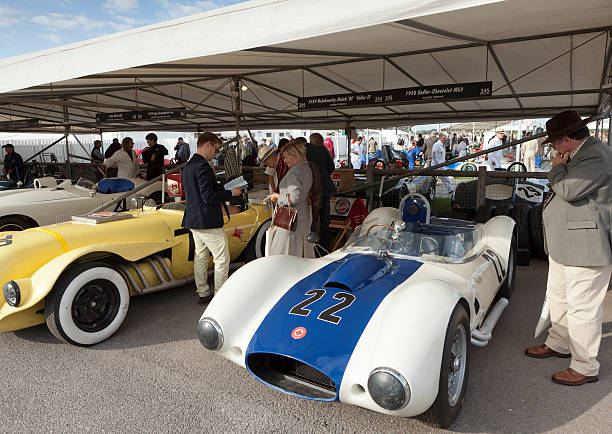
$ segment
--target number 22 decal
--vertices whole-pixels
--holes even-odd
[[[355,296],[351,294],[343,292],[339,292],[332,297],[336,300],[343,300],[338,303],[321,312],[317,317],[317,319],[335,324],[337,324],[341,321],[342,317],[335,314],[349,307],[355,301]],[[320,299],[326,294],[326,291],[322,289],[314,289],[306,292],[305,295],[310,297],[294,306],[289,313],[295,315],[307,317],[310,314],[311,310],[306,308]]]

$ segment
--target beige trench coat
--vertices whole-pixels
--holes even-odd
[[[280,182],[278,205],[288,205],[287,195],[289,195],[291,206],[297,209],[297,227],[295,231],[290,231],[279,227],[271,226],[268,232],[266,255],[290,255],[309,258],[314,258],[314,245],[307,241],[311,226],[312,219],[309,201],[309,193],[314,179],[308,162],[304,161],[297,164],[287,172]]]

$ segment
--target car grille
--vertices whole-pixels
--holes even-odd
[[[292,358],[275,354],[265,353],[252,353],[247,358],[247,365],[250,371],[263,382],[279,388],[286,391],[306,398],[324,400],[334,400],[336,396],[336,386],[332,380],[325,374],[313,367]]]

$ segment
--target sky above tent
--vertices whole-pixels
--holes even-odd
[[[37,51],[164,21],[239,3],[247,0],[102,0],[98,1],[86,0],[0,0],[0,27],[4,30],[0,35],[0,58],[6,58]]]

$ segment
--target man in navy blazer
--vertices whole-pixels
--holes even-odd
[[[205,132],[198,137],[197,144],[197,151],[189,161],[183,171],[183,186],[186,197],[186,207],[183,219],[182,226],[190,230],[193,235],[195,247],[194,270],[194,277],[199,297],[198,304],[206,304],[213,298],[207,280],[207,273],[209,261],[209,253],[213,253],[213,261],[215,265],[214,279],[215,283],[214,294],[218,291],[228,277],[230,258],[227,239],[222,228],[223,224],[222,204],[233,196],[240,195],[241,189],[237,187],[229,191],[219,186],[209,162],[214,158],[222,142],[216,135],[210,132]]]

